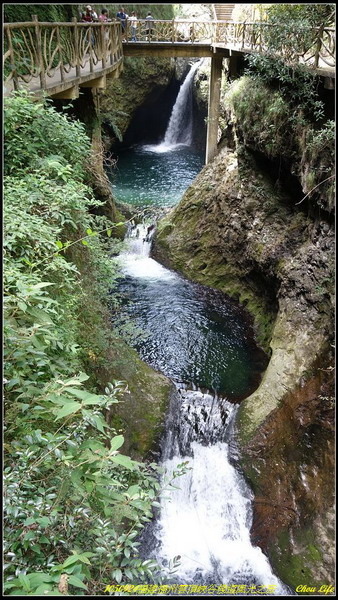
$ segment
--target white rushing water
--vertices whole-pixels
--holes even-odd
[[[163,142],[157,145],[152,145],[144,146],[145,150],[158,153],[171,151],[180,146],[190,146],[193,138],[193,82],[195,74],[202,62],[203,59],[193,64],[189,72],[181,86],[174,106],[171,115],[164,138]]]
[[[288,595],[288,591],[272,572],[268,560],[260,549],[251,545],[250,530],[252,519],[252,493],[241,474],[231,464],[229,458],[229,442],[233,420],[238,408],[227,401],[199,391],[181,390],[181,404],[175,407],[170,427],[165,441],[163,467],[165,471],[165,477],[169,479],[179,463],[188,462],[189,472],[173,480],[178,489],[162,494],[160,515],[154,531],[158,544],[155,555],[164,565],[176,556],[180,556],[180,564],[174,578],[185,583],[220,584],[268,586],[272,595]]]
[[[253,547],[250,538],[253,494],[240,473],[231,463],[230,448],[234,420],[238,407],[224,399],[198,390],[188,390],[177,383],[177,393],[172,400],[166,424],[166,431],[162,446],[163,482],[169,482],[180,463],[188,462],[188,471],[172,481],[177,489],[165,490],[161,496],[159,516],[146,536],[150,540],[147,555],[165,566],[175,557],[180,555],[180,564],[174,576],[174,582],[182,584],[221,585],[270,586],[270,595],[292,595],[273,573],[268,560],[259,547]],[[142,287],[149,279],[165,281],[170,287],[173,279],[180,281],[179,277],[149,257],[153,228],[137,224],[129,233],[128,247],[120,256],[122,270],[128,276],[140,281]]]
[[[165,268],[149,256],[151,248],[151,240],[154,229],[148,232],[148,227],[142,224],[139,224],[131,229],[128,234],[127,241],[127,248],[120,254],[119,259],[122,271],[126,275],[139,279],[171,280],[177,278],[175,274]]]

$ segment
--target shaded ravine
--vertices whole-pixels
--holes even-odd
[[[178,392],[172,396],[161,446],[162,483],[164,488],[157,517],[145,528],[142,538],[142,553],[147,557],[156,559],[165,573],[173,557],[180,557],[176,572],[167,577],[167,583],[221,586],[242,586],[240,595],[292,595],[291,591],[273,574],[267,558],[260,549],[251,545],[250,534],[253,496],[242,475],[236,470],[232,430],[238,407],[235,402],[250,395],[258,387],[268,359],[256,345],[252,329],[244,311],[226,296],[214,290],[188,281],[150,258],[151,237],[154,227],[138,225],[129,230],[126,250],[119,257],[123,277],[119,289],[123,299],[122,314],[144,333],[134,344],[142,359],[172,379]],[[157,156],[166,159],[166,179],[176,191],[178,180],[170,166],[178,151],[190,152],[191,110],[187,128],[178,124],[188,104],[196,64],[181,87],[163,143],[154,147],[144,147],[139,150],[150,153],[150,166],[143,174],[145,183]],[[150,204],[166,206],[175,203],[162,188],[159,178],[158,194]],[[184,464],[184,472],[175,481],[175,487],[168,492],[164,486],[175,477],[177,466]],[[133,204],[139,205],[143,187],[142,176],[134,190]],[[214,595],[223,595],[220,587]]]
[[[162,442],[161,463],[165,473],[164,479],[170,479],[178,464],[187,462],[188,471],[174,483],[178,488],[162,494],[159,516],[144,534],[143,551],[146,556],[157,559],[164,569],[175,556],[180,555],[180,565],[170,582],[206,585],[240,585],[253,586],[264,586],[264,593],[287,595],[288,591],[272,572],[268,560],[259,548],[251,545],[250,538],[252,494],[243,477],[233,467],[230,446],[232,426],[238,407],[224,398],[230,398],[234,401],[246,396],[259,385],[260,374],[266,365],[263,354],[256,346],[242,310],[226,297],[202,286],[197,286],[165,268],[149,257],[151,243],[146,227],[138,225],[130,233],[127,250],[119,256],[124,277],[119,290],[125,298],[124,309],[136,325],[147,332],[146,338],[136,343],[141,358],[170,377],[176,384],[177,394],[173,397]],[[213,392],[188,389],[194,387],[213,388]],[[232,365],[234,351],[237,359]]]
[[[137,145],[120,153],[116,170],[108,171],[114,193],[119,201],[142,207],[149,206],[172,206],[176,204],[202,167],[204,163],[202,154],[194,150],[192,146],[193,132],[193,85],[194,77],[203,59],[193,64],[188,74],[180,87],[163,140],[160,144],[152,145]]]

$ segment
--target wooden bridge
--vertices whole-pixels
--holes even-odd
[[[211,57],[211,63],[207,147],[207,162],[214,155],[217,142],[218,111],[223,58],[228,59],[228,67],[230,74],[238,56],[250,53],[258,53],[271,56],[267,41],[269,24],[260,22],[244,23],[219,20],[201,21],[175,20],[170,21],[158,20],[138,20],[136,25],[127,20],[124,32],[119,21],[103,23],[80,23],[75,19],[70,23],[39,22],[35,16],[30,23],[8,23],[4,25],[4,96],[10,95],[15,90],[26,89],[37,95],[46,94],[55,98],[66,99],[77,99],[81,87],[105,89],[107,77],[118,77],[123,67],[124,56],[136,57],[150,56],[157,57]],[[313,72],[326,78],[333,85],[335,74],[335,29],[322,26],[317,28],[304,28],[304,34],[295,34],[291,44],[281,50],[279,54],[288,64],[301,63]],[[294,49],[290,54],[290,45]]]

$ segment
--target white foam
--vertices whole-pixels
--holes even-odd
[[[286,595],[286,589],[273,573],[266,557],[259,547],[252,546],[250,538],[250,530],[252,519],[252,493],[241,474],[229,462],[229,448],[227,443],[221,441],[207,446],[194,440],[190,447],[192,456],[181,456],[178,451],[174,457],[162,462],[169,479],[179,463],[188,461],[191,470],[174,480],[174,485],[179,488],[163,494],[161,501],[161,510],[155,533],[160,545],[156,553],[156,558],[163,563],[178,555],[182,558],[175,576],[185,583],[193,583],[197,570],[202,578],[216,579],[223,584],[231,582],[275,586],[274,594]],[[184,391],[185,401],[191,395],[190,411],[199,416],[196,392]],[[192,426],[185,417],[187,409],[183,406],[181,417],[177,416],[181,429]],[[229,414],[226,422],[229,424],[237,409],[227,401],[225,407]],[[181,439],[185,432],[180,431],[179,435]]]

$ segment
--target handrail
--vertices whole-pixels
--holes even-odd
[[[29,22],[4,23],[4,48],[3,61],[5,77],[5,86],[10,82],[15,90],[39,77],[41,89],[47,89],[52,79],[58,71],[62,82],[73,68],[78,78],[88,64],[91,74],[101,62],[102,71],[120,62],[123,58],[123,43],[153,42],[198,44],[202,43],[227,48],[245,53],[249,52],[262,53],[272,56],[280,56],[289,63],[300,62],[311,68],[317,69],[335,66],[335,28],[322,26],[313,28],[305,27],[293,34],[292,44],[286,44],[277,50],[273,49],[269,40],[269,32],[274,25],[263,22],[240,22],[213,20],[207,21],[182,19],[158,20],[137,19],[136,23],[127,19],[121,26],[121,21],[84,23],[75,19],[71,22],[40,22],[36,19]]]
[[[4,87],[12,84],[15,91],[39,77],[41,89],[47,89],[59,73],[61,82],[65,82],[65,76],[74,71],[78,78],[88,65],[91,73],[100,62],[103,70],[120,62],[123,58],[121,22],[117,21],[105,23],[81,23],[74,20],[69,23],[55,23],[34,21],[22,23],[5,23],[3,66],[5,76]]]

